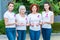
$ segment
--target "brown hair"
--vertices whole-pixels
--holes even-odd
[[[15,5],[14,4],[13,2],[9,2],[8,5],[9,6],[11,4]]]
[[[51,12],[52,10],[51,6],[49,2],[45,2],[44,4],[48,4],[50,6],[49,9]],[[45,8],[44,11],[46,11]]]
[[[32,11],[32,7],[35,6],[37,7],[36,13],[37,11],[38,13],[39,7],[37,4],[32,4],[30,7],[31,13]]]

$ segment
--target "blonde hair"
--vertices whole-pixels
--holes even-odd
[[[26,7],[24,5],[20,5],[19,10],[19,14],[20,12],[20,11],[23,7],[25,10],[26,13]]]

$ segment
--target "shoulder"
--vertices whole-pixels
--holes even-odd
[[[42,13],[45,13],[45,11],[42,11]]]
[[[54,15],[53,11],[49,11],[50,15]]]
[[[20,13],[16,14],[16,17],[20,16],[19,15],[19,14]]]
[[[9,12],[7,10],[4,14],[4,16],[9,16]]]
[[[53,13],[53,11],[50,11],[50,13]]]
[[[9,12],[7,10],[4,14],[4,18],[8,18],[9,14]]]
[[[13,15],[17,15],[13,12],[12,13]]]
[[[27,17],[27,15],[24,16]]]
[[[16,19],[19,19],[19,14],[20,13],[16,14],[16,17],[15,15]]]
[[[31,16],[32,14],[31,13],[27,16]]]
[[[4,15],[8,15],[8,11],[7,10],[4,14]]]
[[[38,13],[38,15],[41,15],[41,13]]]
[[[20,13],[16,14],[18,17],[19,14]]]
[[[45,13],[45,11],[42,11],[42,15],[46,14]]]

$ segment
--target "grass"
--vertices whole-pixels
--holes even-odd
[[[55,23],[53,24],[52,25],[52,32],[55,33],[56,33],[60,32],[60,23]]]

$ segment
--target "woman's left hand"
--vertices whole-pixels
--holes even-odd
[[[39,23],[37,23],[36,26],[39,26]]]

